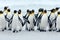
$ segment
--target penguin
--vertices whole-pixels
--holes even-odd
[[[59,7],[56,7],[55,9],[55,13],[56,17],[58,14],[57,14],[59,11],[60,10]]]
[[[40,31],[45,31],[45,32],[49,30],[48,18],[47,11],[48,10],[44,10],[42,14],[42,16],[40,24]]]
[[[59,22],[60,18],[60,11],[56,14],[58,14],[56,21],[56,26],[57,30],[55,31],[60,32],[60,20]]]
[[[40,30],[40,26],[42,15],[42,13],[44,9],[42,8],[41,7],[38,11],[38,14],[34,17],[36,18],[36,22],[37,30],[41,31]]]
[[[34,14],[34,10],[30,11],[28,20],[29,20],[30,23],[27,24],[28,31],[32,31],[30,30],[34,31],[34,21],[35,17]]]
[[[6,21],[4,16],[3,11],[0,11],[0,30],[3,31],[5,30],[6,25]]]
[[[56,25],[55,27],[56,23],[55,24],[56,20],[56,16],[57,17],[55,13],[55,9],[52,9],[50,15],[48,17],[49,27],[50,25],[49,31],[55,31],[56,29]]]
[[[7,13],[7,11],[8,7],[6,5],[4,8],[4,13],[3,11],[4,17]]]
[[[7,15],[7,11],[8,7],[6,6],[5,5],[3,13],[4,17]],[[5,17],[6,23],[5,24],[7,23],[7,19]],[[4,30],[6,30],[7,29],[5,25],[5,27]]]
[[[18,11],[14,10],[14,14],[12,24],[12,29],[13,33],[18,32],[22,30],[23,23],[21,18],[22,18],[21,10]]]
[[[27,14],[26,12],[25,16],[23,16],[24,23],[22,24],[24,24],[23,28],[24,30],[28,30],[27,25],[27,24],[31,24],[30,23],[28,19],[31,12],[28,8],[27,10]]]
[[[10,9],[7,9],[7,13],[5,17],[7,22],[6,25],[7,30],[13,30],[11,29],[12,25],[11,22],[12,24],[13,15],[14,14],[12,14]]]
[[[21,9],[19,9],[18,14],[18,18],[20,22],[19,24],[20,28],[19,32],[20,31],[24,29],[22,29],[24,25],[23,16],[21,12]]]

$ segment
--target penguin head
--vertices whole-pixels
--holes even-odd
[[[3,14],[3,11],[0,11],[0,14]]]
[[[55,9],[53,9],[52,8],[51,13],[54,13],[55,11]]]
[[[46,14],[47,12],[47,10],[44,10],[43,13]]]
[[[14,10],[14,14],[18,13],[17,12],[17,10]]]
[[[33,11],[32,9],[31,14],[34,14],[34,10]]]
[[[7,10],[8,7],[6,5],[4,8],[4,11]]]
[[[60,15],[60,12],[58,12],[58,15]]]
[[[7,12],[10,12],[10,9],[7,9]]]
[[[58,11],[59,9],[60,8],[56,7],[55,10]]]
[[[19,8],[18,14],[21,14],[21,10]]]
[[[39,12],[43,12],[43,10],[45,9],[41,8],[37,11]]]
[[[28,8],[27,10],[27,14],[30,14],[30,10]]]

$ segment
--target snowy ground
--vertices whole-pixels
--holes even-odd
[[[6,31],[4,32],[0,32],[0,40],[59,40],[60,38],[60,33],[58,32],[59,33],[55,32],[45,32],[33,31],[29,32],[27,31],[23,31],[18,33],[14,33]]]

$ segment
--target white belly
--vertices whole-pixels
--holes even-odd
[[[3,29],[6,25],[6,21],[3,14],[2,17],[0,14],[0,29]]]
[[[48,18],[48,17],[45,13],[42,17],[40,25],[40,28],[43,29],[47,30],[48,27],[49,29]]]
[[[57,29],[60,29],[60,16],[58,16],[56,22],[57,26],[56,24]]]
[[[30,23],[31,24],[27,24],[27,27],[32,28],[34,27],[33,21],[34,15],[30,15],[28,19]]]
[[[21,29],[22,26],[19,20],[18,21],[18,16],[14,16],[13,18],[12,25],[12,29],[16,29],[17,30]]]
[[[55,19],[55,14],[51,14],[50,19],[51,21]]]

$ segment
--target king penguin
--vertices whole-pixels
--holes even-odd
[[[12,14],[10,9],[7,9],[7,15],[5,17],[7,21],[7,26],[6,24],[7,30],[11,30],[12,24],[11,25],[12,22],[13,14]]]
[[[19,31],[24,30],[22,29],[24,25],[23,16],[20,8],[18,12],[18,17],[19,23],[18,23],[20,28]]]
[[[40,31],[45,31],[45,32],[49,30],[48,18],[47,11],[48,10],[44,10],[42,14],[42,16],[40,26]]]
[[[42,13],[44,9],[42,8],[41,8],[38,10],[38,14],[36,16],[36,20],[37,30],[41,31],[40,30],[40,26],[42,15]]]
[[[18,32],[22,30],[22,26],[23,26],[21,18],[21,10],[18,11],[18,13],[15,9],[14,11],[14,14],[12,24],[12,29],[13,33]]]
[[[7,12],[8,7],[6,5],[4,8],[3,14],[5,18],[6,22],[5,24],[7,24],[7,20],[6,17],[8,10]],[[6,30],[6,28],[7,30],[6,25],[4,29]]]
[[[56,14],[58,14],[56,21],[56,24],[57,32],[60,32],[60,11]]]
[[[34,14],[34,10],[33,10],[29,12],[31,13],[30,14],[28,19],[30,23],[31,24],[27,24],[27,27],[30,32],[31,30],[34,31],[34,21],[35,17]]]
[[[50,15],[48,17],[49,22],[48,20],[50,28],[49,31],[55,31],[56,29],[56,25],[55,27],[56,23],[55,25],[56,19],[55,9],[52,9]]]
[[[30,12],[29,8],[28,10],[27,8],[27,13],[26,13],[24,17],[23,15],[24,24],[24,28],[23,26],[24,30],[28,30],[27,25],[28,24],[30,24],[29,20],[28,20]]]
[[[0,30],[4,31],[6,26],[6,22],[3,12],[4,11],[0,11]]]

